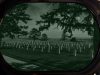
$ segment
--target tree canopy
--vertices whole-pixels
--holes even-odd
[[[45,29],[50,29],[48,28],[52,25],[57,25],[57,27],[59,26],[61,27],[63,31],[62,36],[65,41],[66,32],[70,33],[70,36],[66,36],[71,38],[73,35],[73,31],[77,30],[76,29],[85,32],[83,31],[87,31],[88,33],[88,35],[93,36],[94,30],[94,23],[95,25],[94,21],[95,22],[93,18],[93,16],[89,10],[85,7],[79,4],[71,3],[59,3],[58,6],[58,8],[51,10],[53,11],[49,11],[45,14],[43,14],[39,17],[41,17],[41,20],[37,21],[36,24],[39,25],[39,30],[42,31]]]
[[[43,33],[41,37],[42,42],[43,41],[47,41],[48,39],[48,38],[47,34]]]
[[[38,40],[41,35],[41,32],[35,28],[33,28],[30,32],[29,37],[35,40]]]
[[[14,36],[14,34],[18,34],[23,32],[20,31],[22,31],[22,27],[23,28],[27,29],[29,27],[25,26],[22,26],[24,25],[20,26],[18,25],[19,21],[21,21],[26,24],[29,20],[31,20],[30,16],[27,14],[25,12],[28,6],[27,4],[21,4],[17,5],[13,8],[8,10],[4,18],[3,17],[3,21],[1,25],[0,26],[0,35],[1,37],[0,38],[3,38],[4,37],[4,33],[5,34],[10,37]]]

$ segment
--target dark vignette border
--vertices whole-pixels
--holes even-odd
[[[72,71],[68,72],[70,71],[66,72],[65,71],[63,72],[58,71],[60,72],[50,72],[52,71],[44,72],[37,72],[39,71],[35,72],[37,71],[33,72],[34,71],[29,72],[19,71],[14,69],[8,64],[7,64],[3,58],[1,52],[0,55],[0,69],[1,73],[0,74],[3,75],[93,75],[93,73],[98,73],[98,75],[100,75],[99,73],[100,71],[100,49],[98,48],[98,51],[96,55],[93,60],[93,61],[87,68],[82,71],[78,71],[74,72]],[[100,31],[100,19],[99,21],[100,17],[100,7],[97,1],[95,0],[8,0],[10,1],[6,0],[0,0],[0,20],[2,23],[2,18],[3,18],[7,10],[17,4],[22,3],[28,3],[33,2],[31,3],[44,2],[74,2],[82,4],[86,6],[87,6],[87,7],[94,15],[97,21],[99,29],[99,33]],[[100,39],[97,40],[99,44],[98,46],[99,48],[100,44],[99,42],[100,40]]]

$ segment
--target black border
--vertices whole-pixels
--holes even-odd
[[[39,72],[41,71],[37,72],[39,71],[35,72],[31,71],[32,72],[19,71],[14,69],[8,64],[7,64],[3,58],[1,52],[0,55],[0,71],[3,71],[1,72],[0,73],[1,75],[93,75],[93,73],[99,73],[96,75],[100,75],[100,50],[98,47],[98,51],[97,54],[94,59],[92,63],[90,63],[92,64],[88,66],[87,69],[83,70],[84,71],[80,71],[72,72],[74,71],[66,72],[68,71],[64,72],[59,72],[61,71],[57,72],[49,72],[51,71],[43,72]],[[88,10],[89,8],[90,10],[94,15],[98,23],[99,30],[100,32],[100,19],[99,21],[100,17],[100,6],[96,0],[8,0],[10,1],[6,0],[2,0],[0,4],[0,19],[2,22],[2,19],[4,16],[7,10],[17,4],[22,3],[28,3],[33,2],[31,3],[37,2],[35,3],[40,2],[50,2],[48,3],[53,2],[73,2],[82,4],[86,6],[87,6]],[[3,74],[1,74],[2,72]],[[100,47],[100,44],[99,45]]]

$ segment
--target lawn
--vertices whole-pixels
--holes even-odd
[[[70,54],[69,53],[65,54],[64,53],[62,54],[58,54],[44,53],[37,53],[39,54],[34,53],[31,51],[27,51],[20,49],[19,50],[15,49],[5,49],[3,50],[3,49],[1,50],[2,54],[6,55],[10,57],[24,61],[30,64],[34,64],[35,65],[40,66],[40,68],[44,68],[48,70],[48,71],[59,70],[77,70],[77,71],[84,68],[85,67],[90,63],[92,59],[91,60],[91,55],[87,54],[89,55],[85,55],[79,54],[77,56],[71,55],[74,53]]]

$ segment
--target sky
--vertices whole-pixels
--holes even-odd
[[[36,21],[40,20],[40,18],[41,20],[40,15],[47,13],[46,12],[53,10],[51,9],[54,8],[53,6],[48,4],[49,3],[30,3],[29,2],[28,7],[26,11],[27,15],[28,13],[32,19],[32,20],[27,23],[26,26],[27,25],[30,27],[26,30],[29,31],[33,28],[38,28],[40,27],[36,25]],[[57,29],[56,25],[54,25],[50,27],[49,30],[46,30],[41,33],[46,33],[47,34],[49,38],[61,38],[62,32],[61,28],[59,26]],[[74,37],[83,38],[90,38],[90,36],[86,33],[88,32],[84,32],[76,30],[73,32],[74,36],[73,34]],[[20,22],[19,21],[19,25],[25,25],[24,23]],[[82,19],[78,18],[79,19],[81,20]]]

